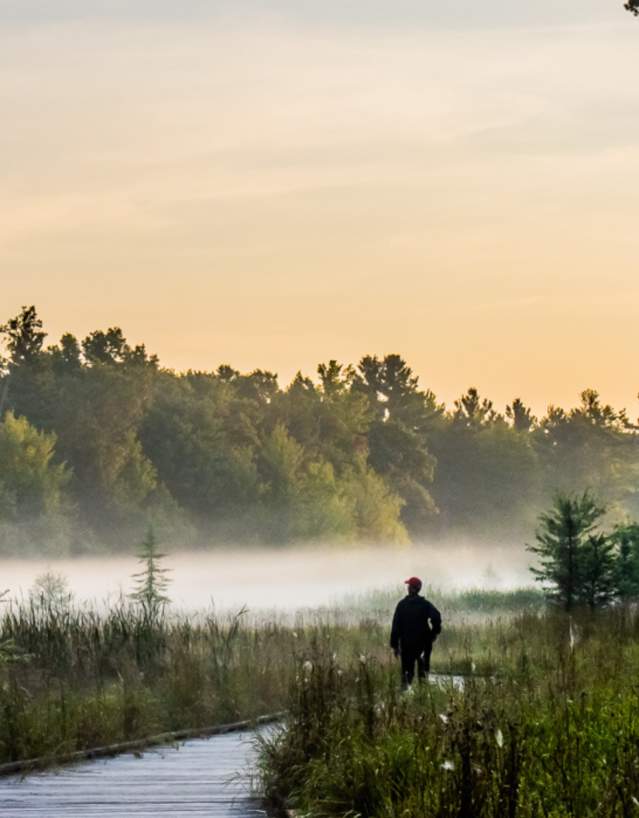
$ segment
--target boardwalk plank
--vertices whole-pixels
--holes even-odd
[[[251,795],[248,774],[254,763],[253,733],[241,732],[188,741],[182,746],[154,749],[145,753],[140,758],[130,754],[111,759],[96,760],[60,770],[32,774],[24,778],[10,777],[0,781],[0,815],[4,818],[131,818],[135,816],[155,816],[170,815],[175,818],[264,818],[265,813]]]

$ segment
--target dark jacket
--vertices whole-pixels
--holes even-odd
[[[441,615],[434,605],[420,595],[408,595],[399,602],[394,613],[390,641],[391,648],[396,651],[420,652],[430,648],[437,636],[441,631]]]

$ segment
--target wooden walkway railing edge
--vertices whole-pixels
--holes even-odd
[[[173,743],[189,739],[200,738],[255,728],[259,726],[279,721],[287,714],[283,711],[277,713],[264,715],[251,719],[231,723],[200,728],[192,728],[169,732],[125,742],[62,754],[17,761],[0,764],[0,777],[13,774],[26,773],[51,767],[70,764],[102,757],[111,757],[123,753],[145,749],[149,747]]]

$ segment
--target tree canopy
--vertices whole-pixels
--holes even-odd
[[[605,404],[594,389],[585,389],[577,406],[569,411],[552,405],[540,419],[517,397],[502,411],[472,386],[448,409],[418,378],[400,354],[364,355],[358,363],[320,362],[314,378],[299,372],[288,386],[281,386],[275,373],[263,370],[241,373],[226,363],[210,371],[173,372],[142,345],[131,345],[118,326],[93,331],[81,340],[67,332],[51,346],[36,308],[30,305],[0,327],[4,350],[0,362],[0,548],[3,552],[127,549],[151,523],[162,540],[188,545],[231,542],[286,544],[301,541],[401,542],[449,532],[471,534],[475,537],[519,537],[529,531],[554,490],[579,493],[592,488],[620,521],[639,512],[639,434],[626,412]]]

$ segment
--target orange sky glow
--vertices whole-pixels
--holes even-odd
[[[319,19],[279,0],[268,15],[253,2],[180,17],[144,0],[134,18],[116,1],[113,14],[90,14],[92,4],[60,3],[69,13],[47,17],[33,0],[9,1],[0,36],[0,152],[0,321],[35,302],[54,342],[64,330],[80,334],[119,324],[131,342],[145,342],[167,367],[211,369],[226,362],[244,371],[259,367],[277,371],[285,384],[299,368],[307,375],[329,357],[352,363],[365,354],[402,353],[427,387],[448,403],[473,384],[500,407],[518,395],[542,413],[548,403],[574,406],[583,387],[598,387],[604,399],[639,416],[639,277],[639,88],[635,81],[639,25],[618,3],[589,0],[577,19],[566,2],[541,0],[535,19],[500,16],[503,3],[491,2],[485,20],[428,17],[418,4],[403,0],[393,21],[384,19],[383,5],[373,1],[370,14],[346,14],[330,1]]]

